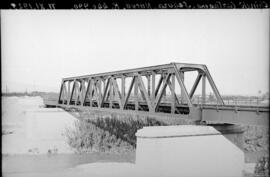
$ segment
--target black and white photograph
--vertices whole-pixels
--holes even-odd
[[[166,177],[269,177],[269,43],[270,13],[269,9],[169,9],[69,10],[19,10],[1,9],[1,78],[2,94],[1,98],[2,110],[1,117],[2,141],[2,176],[7,177]],[[10,4],[15,7],[19,4]]]

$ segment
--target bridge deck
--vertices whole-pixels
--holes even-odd
[[[127,106],[125,110],[121,110],[119,105],[117,101],[113,101],[111,109],[108,102],[104,102],[104,106],[101,108],[99,108],[97,102],[93,101],[92,107],[90,107],[90,102],[86,102],[84,106],[81,106],[79,102],[75,106],[75,101],[71,101],[70,105],[64,104],[60,104],[57,106],[64,107],[71,107],[80,109],[110,112],[120,113],[121,114],[126,113],[131,114],[135,114],[147,116],[159,117],[161,116],[179,118],[193,120],[195,121],[198,120],[204,121],[208,123],[224,123],[235,124],[248,125],[269,126],[269,107],[261,106],[257,106],[237,105],[239,106],[231,105],[216,105],[206,104],[202,105],[198,104],[194,104],[194,107],[198,109],[203,119],[198,118],[198,119],[190,116],[190,110],[187,104],[182,105],[178,104],[175,105],[175,111],[173,114],[171,111],[171,107],[170,103],[160,103],[159,107],[155,113],[150,113],[147,107],[147,103],[143,102],[139,102],[139,106],[138,110],[135,110],[135,102],[128,102]]]

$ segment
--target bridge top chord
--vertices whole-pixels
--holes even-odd
[[[135,74],[135,73],[146,74],[152,71],[158,73],[160,73],[165,70],[172,69],[175,65],[183,70],[195,70],[195,69],[199,70],[203,70],[207,67],[206,66],[202,64],[198,64],[180,63],[172,63],[168,64],[160,65],[145,67],[137,68],[133,69],[129,69],[117,71],[100,73],[96,74],[84,75],[80,76],[70,77],[63,78],[63,80],[85,79],[86,79],[90,77],[108,77],[114,75],[112,76],[118,77],[123,76],[121,75],[127,76]]]

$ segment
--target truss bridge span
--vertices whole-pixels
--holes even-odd
[[[232,124],[268,126],[269,122],[269,106],[255,106],[233,105],[226,105],[223,100],[206,65],[198,64],[176,63],[117,71],[104,73],[64,78],[62,80],[58,102],[59,107],[68,108],[72,107],[80,109],[131,114],[157,117],[161,117],[191,120],[200,123]],[[190,81],[188,77],[185,77],[191,73],[194,79]],[[213,95],[207,96],[207,89],[209,89]],[[186,84],[189,83],[189,88]]]

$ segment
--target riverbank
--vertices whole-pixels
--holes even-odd
[[[61,109],[53,109],[43,108],[43,102],[42,98],[38,97],[29,97],[3,97],[2,100],[3,109],[2,114],[2,154],[7,154],[11,155],[18,154],[36,154],[59,153],[73,153],[72,149],[68,146],[64,135],[64,131],[68,128],[72,128],[74,124],[78,120],[72,116]]]
[[[135,151],[128,153],[101,153],[97,152],[83,153],[76,153],[76,150],[68,144],[66,133],[67,130],[74,130],[76,124],[80,121],[70,114],[59,108],[44,108],[42,97],[33,97],[23,96],[21,97],[2,97],[2,164],[2,172],[3,176],[11,177],[30,176],[40,177],[47,176],[56,176],[65,177],[66,175],[75,176],[79,175],[81,170],[75,168],[83,164],[94,163],[116,162],[119,163],[135,163]]]

